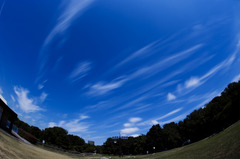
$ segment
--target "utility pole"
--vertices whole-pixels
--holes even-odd
[[[119,157],[123,157],[122,149],[121,140],[121,133],[119,133]]]

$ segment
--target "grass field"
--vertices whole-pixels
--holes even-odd
[[[171,150],[154,154],[140,156],[136,156],[136,158],[143,159],[151,158],[152,159],[240,159],[240,121],[239,121],[222,132],[211,137],[189,145]],[[52,152],[48,150],[33,146],[28,145],[11,138],[0,131],[0,159],[54,159],[85,158],[83,159],[90,158],[100,158],[103,156],[87,157],[80,157],[65,153]],[[119,158],[117,157],[111,157],[114,158]]]
[[[240,159],[240,121],[237,122],[222,132],[214,136],[186,146],[178,148],[172,150],[154,154],[155,155],[142,156],[136,157],[139,158],[150,158],[171,159]]]
[[[0,133],[0,159],[71,159],[68,156],[60,154],[53,152],[48,151],[34,146],[28,145],[24,143],[14,139],[5,134],[1,132]]]

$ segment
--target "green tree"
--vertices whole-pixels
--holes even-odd
[[[152,153],[161,151],[165,149],[164,142],[164,136],[163,131],[159,124],[155,125],[153,125],[149,131],[146,136],[147,136],[147,147],[149,152]]]
[[[165,148],[170,149],[181,146],[183,141],[182,141],[180,132],[179,127],[176,123],[172,122],[168,124],[165,124],[163,127],[164,141],[165,139],[164,144]]]
[[[54,127],[52,128],[46,128],[43,132],[43,138],[46,142],[46,143],[59,146],[63,148],[62,145],[62,143],[66,142],[62,140],[64,140],[68,141],[67,137],[64,136],[67,136],[68,132],[64,129],[60,127]]]

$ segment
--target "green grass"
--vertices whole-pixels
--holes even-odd
[[[173,149],[168,151],[157,153],[153,155],[139,156],[137,158],[153,158],[174,159],[239,159],[240,157],[240,121],[237,122],[222,132],[213,136],[214,137],[207,138],[198,142],[182,147]]]
[[[69,159],[72,157],[66,156],[66,155],[53,152],[39,148],[39,147],[28,145],[24,143],[12,138],[0,131],[0,159]]]
[[[177,148],[171,150],[149,155],[136,156],[136,158],[143,159],[151,158],[152,159],[240,159],[240,121],[237,122],[222,132],[211,137],[189,145],[183,147]],[[13,159],[46,159],[58,159],[81,158],[85,159],[89,158],[94,158],[96,159],[104,156],[98,155],[91,157],[82,157],[66,153],[60,152],[52,152],[47,149],[42,149],[41,147],[31,146],[27,145],[23,143],[13,139],[6,135],[0,132],[0,158]],[[116,156],[112,156],[112,158],[119,158]]]

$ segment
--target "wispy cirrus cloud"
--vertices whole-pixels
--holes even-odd
[[[196,67],[204,63],[205,61],[203,60],[204,62],[198,62],[197,64],[195,63],[200,60],[197,57],[197,59],[185,64],[186,65],[184,65],[176,70],[175,70],[167,75],[163,78],[162,79],[149,84],[140,89],[138,89],[137,93],[136,91],[132,97],[131,95],[132,99],[134,96],[134,99],[132,100],[128,100],[130,101],[125,104],[121,105],[113,111],[111,112],[114,112],[131,107],[132,107],[140,102],[145,101],[143,100],[150,98],[148,97],[154,96],[154,92],[150,93],[151,94],[147,93],[146,95],[142,95],[144,94],[155,88],[159,88],[158,89],[169,86],[176,83],[178,80],[175,79],[175,80],[171,82],[167,82],[172,79],[176,76],[181,74],[182,73],[186,72],[188,70],[193,68],[192,64],[193,65],[194,63]],[[139,96],[139,95],[141,94],[141,96],[140,97],[136,97]],[[200,59],[202,59],[201,57]]]
[[[134,79],[142,75],[149,77],[167,68],[168,68],[173,65],[176,64],[181,61],[187,58],[194,53],[204,45],[202,44],[198,44],[180,52],[174,54],[153,64],[149,66],[143,67],[139,69],[130,75],[127,79],[127,80]]]
[[[4,0],[0,8],[0,17],[1,15],[6,2],[6,0]]]
[[[233,79],[232,82],[238,82],[240,79],[240,74],[236,75]]]
[[[109,83],[101,82],[99,82],[93,85],[89,88],[88,94],[93,95],[102,95],[107,93],[122,86],[126,80],[124,79],[120,80],[115,80]]]
[[[68,122],[62,121],[60,125],[58,126],[63,127],[66,129],[71,133],[73,133],[86,132],[88,129],[89,128],[89,124],[87,123],[81,122],[80,123],[78,119]]]
[[[176,113],[183,109],[184,108],[180,108],[173,111],[157,119],[156,120],[156,121],[159,120],[159,124],[162,125],[172,122],[177,122],[184,119],[184,117],[185,119],[187,115],[194,110],[200,108],[200,107],[204,107],[205,105],[206,104],[212,99],[220,93],[216,91],[213,92],[205,94],[209,96],[206,97],[204,94],[205,98],[205,100],[204,100],[199,104],[191,109],[190,109],[186,112],[182,114],[172,118],[172,119],[165,120],[161,120]]]
[[[176,53],[161,60],[149,66],[145,66],[140,68],[133,72],[127,75],[121,76],[118,78],[116,78],[121,80],[113,80],[113,82],[106,83],[102,82],[99,82],[91,86],[89,92],[88,90],[88,94],[97,95],[102,95],[122,86],[127,82],[131,81],[139,77],[143,76],[145,78],[149,77],[148,78],[161,71],[187,58],[194,53],[204,45],[202,44],[198,44],[180,52]],[[135,57],[134,53],[132,56]],[[154,44],[151,44],[149,47]]]
[[[11,95],[11,98],[14,103],[16,101],[13,95]]]
[[[196,64],[197,67],[199,63],[200,64],[203,64],[198,62],[197,65],[195,61],[199,61],[199,58],[188,63],[176,70],[170,73],[166,76],[160,80],[148,84],[142,88],[141,89],[139,88],[137,92],[134,92],[134,94],[132,94],[123,99],[122,98],[120,103],[118,99],[111,99],[111,102],[107,104],[105,103],[100,103],[92,108],[93,109],[95,110],[99,108],[104,109],[102,108],[109,107],[110,104],[112,106],[110,107],[115,107],[110,113],[118,112],[119,111],[124,109],[131,108],[137,109],[140,108],[135,106],[139,105],[142,102],[150,97],[154,96],[156,92],[155,92],[144,94],[155,88],[158,88],[158,90],[163,87],[166,87],[177,83],[180,80],[175,80],[171,82],[167,82],[170,80],[174,77],[184,72],[190,68],[192,68],[192,64]],[[139,111],[137,110],[136,110],[135,113]],[[125,80],[127,78],[126,76]]]
[[[239,42],[238,42],[234,51],[229,57],[218,64],[212,68],[206,73],[200,77],[192,77],[185,82],[185,88],[190,88],[199,86],[205,82],[206,82],[207,79],[211,77],[215,74],[221,70],[229,68],[230,65],[234,62],[236,58],[239,53],[239,51],[240,47]]]
[[[67,121],[63,120],[58,123],[53,122],[49,122],[48,126],[50,127],[59,126],[57,127],[62,127],[68,131],[68,132],[73,133],[80,133],[87,132],[89,127],[90,127],[90,124],[86,122],[84,122],[82,121],[86,119],[91,117],[83,115],[82,116],[81,114],[78,118]]]
[[[80,115],[80,118],[78,119],[82,120],[90,118],[89,116],[85,115]]]
[[[62,5],[62,6],[66,6],[60,14],[58,18],[56,23],[44,41],[39,54],[39,74],[37,80],[38,81],[41,79],[46,72],[47,71],[46,66],[48,61],[51,56],[51,52],[49,52],[50,49],[53,42],[57,40],[59,41],[59,44],[63,45],[66,40],[66,36],[64,36],[70,27],[79,16],[83,14],[83,13],[90,5],[93,1],[94,0],[68,0],[70,1],[65,1]],[[56,61],[57,64],[60,61]]]
[[[147,96],[139,96],[141,97],[135,98],[135,99],[130,101],[125,104],[121,105],[113,111],[111,113],[121,110],[131,107],[137,104],[147,98]]]
[[[153,42],[147,45],[133,53],[125,59],[115,66],[115,67],[119,67],[131,61],[136,58],[140,57],[145,54],[148,54],[149,55],[152,51],[153,53],[154,45],[158,42],[156,41]]]
[[[81,62],[77,64],[75,68],[71,73],[68,78],[73,82],[76,82],[86,76],[87,74],[91,69],[91,62],[87,61],[83,62]]]
[[[168,123],[174,122],[178,122],[180,120],[184,119],[188,114],[189,113],[186,113],[182,114],[178,116],[173,118],[166,121],[162,121],[158,124],[163,125],[164,125]]]
[[[127,57],[116,65],[114,68],[117,68],[123,66],[123,65],[133,61],[136,59],[143,58],[154,54],[159,52],[160,49],[167,47],[170,43],[170,46],[173,40],[174,42],[174,39],[182,33],[183,33],[183,30],[180,30],[180,31],[174,34],[166,39],[158,40],[152,42],[144,46],[136,51],[132,53]]]
[[[185,87],[188,88],[199,85],[200,83],[200,79],[196,77],[191,77],[190,79],[185,82]]]
[[[43,102],[44,102],[46,98],[48,95],[47,93],[43,92],[40,97],[40,101]]]
[[[43,81],[42,83],[38,84],[38,89],[40,90],[44,88],[47,81],[47,80]]]
[[[153,124],[154,125],[158,123],[158,121],[159,121],[166,118],[179,112],[183,109],[182,107],[177,109],[176,109],[162,116],[158,117],[156,117],[152,119],[142,122],[137,125],[141,126],[148,125],[152,125]]]
[[[214,91],[209,93],[205,94],[207,95],[202,95],[205,96],[205,101],[204,99],[201,103],[194,107],[190,110],[188,111],[190,112],[196,109],[203,107],[215,97],[221,93],[218,91]]]
[[[161,120],[170,116],[177,113],[183,109],[182,107],[177,109],[176,109],[166,114],[165,115],[155,119],[156,120]]]
[[[26,113],[36,112],[38,111],[42,111],[43,109],[39,107],[36,103],[38,102],[32,98],[29,98],[28,96],[29,92],[28,90],[21,87],[14,86],[14,90],[17,96],[17,101],[21,110]]]

